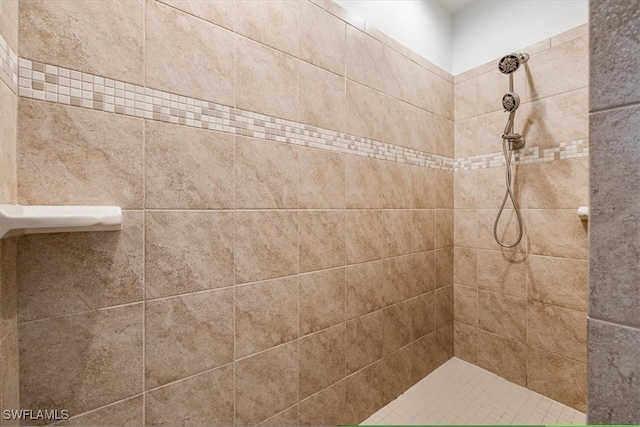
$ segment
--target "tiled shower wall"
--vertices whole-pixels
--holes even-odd
[[[588,422],[592,424],[640,424],[640,319],[640,285],[638,265],[639,241],[638,214],[640,207],[637,188],[640,177],[640,85],[640,58],[632,53],[640,50],[640,30],[637,23],[640,18],[640,3],[621,0],[595,0],[590,2],[591,41],[590,62],[590,123],[594,144],[591,161],[591,186],[592,216],[590,241],[592,250],[590,261],[589,354],[589,383]]]
[[[505,171],[500,139],[508,117],[501,107],[501,96],[508,91],[508,76],[500,74],[495,61],[455,77],[455,151],[458,167],[455,173],[455,232],[454,245],[455,355],[519,384],[580,410],[585,411],[586,384],[588,275],[588,253],[587,224],[576,215],[577,207],[588,205],[588,29],[585,25],[522,49],[531,55],[529,62],[514,75],[514,91],[520,95],[522,103],[517,114],[515,131],[526,136],[526,148],[518,155],[514,172],[515,194],[522,213],[525,231],[523,241],[513,249],[503,249],[494,240],[493,225],[505,192]],[[516,216],[509,201],[499,227],[499,236],[510,244],[515,241],[517,229]]]
[[[331,424],[358,423],[453,355],[453,78],[328,2],[286,1],[53,1],[20,1],[20,68],[18,121],[18,201],[24,204],[115,204],[124,208],[123,232],[34,235],[19,239],[17,268],[21,408],[68,409],[76,424]]]
[[[0,5],[0,204],[15,203],[17,198],[16,161],[16,124],[17,102],[17,79],[14,74],[17,69],[17,59],[16,55],[18,39],[18,0],[1,0]],[[15,408],[19,407],[18,366],[18,347],[16,297],[16,238],[6,238],[0,241],[0,408],[10,407]],[[9,425],[14,424],[4,418],[0,412],[0,425]]]

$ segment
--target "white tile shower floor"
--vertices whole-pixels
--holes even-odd
[[[582,413],[542,395],[510,382],[483,369],[454,357],[424,378],[396,399],[378,411],[362,423],[370,425],[381,424],[389,425],[400,424],[563,424],[586,424],[586,416]]]

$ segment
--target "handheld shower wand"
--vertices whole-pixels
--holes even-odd
[[[512,189],[512,182],[511,159],[513,150],[519,149],[523,147],[525,143],[524,136],[514,132],[515,113],[520,104],[520,98],[513,90],[513,74],[520,66],[528,61],[530,55],[521,53],[513,53],[502,58],[499,62],[498,67],[501,73],[509,75],[509,92],[503,96],[502,103],[504,110],[510,114],[502,136],[503,153],[505,158],[506,168],[506,191],[498,214],[494,223],[494,237],[498,244],[505,248],[513,248],[519,244],[523,236],[523,225],[520,211]],[[518,226],[518,237],[515,242],[511,244],[502,242],[498,236],[498,224],[503,212],[508,199],[510,199],[514,207],[516,214]]]

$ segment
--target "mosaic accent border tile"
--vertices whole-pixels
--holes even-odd
[[[17,94],[18,78],[18,57],[4,38],[0,34],[0,79],[5,82],[12,91]]]
[[[588,138],[560,143],[558,146],[545,149],[538,147],[527,147],[513,152],[512,164],[522,164],[566,159],[588,157],[589,155],[589,142]],[[485,154],[456,159],[454,163],[454,170],[471,170],[498,167],[505,166],[506,164],[502,151],[493,153]]]
[[[18,94],[23,97],[108,112],[251,137],[375,158],[443,170],[453,171],[453,159],[395,145],[346,134],[235,108],[203,100],[196,99],[51,65],[19,58]]]
[[[261,114],[224,105],[171,93],[29,60],[17,57],[0,36],[0,46],[7,50],[2,52],[8,71],[17,73],[6,77],[17,84],[17,94],[23,97],[170,123],[235,134],[250,137],[409,164],[448,171],[490,168],[504,166],[505,162],[502,152],[498,152],[454,159],[383,142],[360,137]],[[573,158],[589,157],[589,140],[585,139],[561,143],[558,147],[544,149],[529,147],[515,151],[513,164],[519,164]]]

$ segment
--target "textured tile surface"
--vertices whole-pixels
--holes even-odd
[[[584,424],[586,419],[584,414],[530,390],[524,388],[459,359],[454,358],[417,383],[398,398],[375,413],[361,424],[367,425],[456,424],[515,424],[519,425],[548,424]]]

